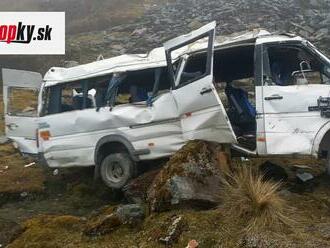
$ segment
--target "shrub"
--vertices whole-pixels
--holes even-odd
[[[224,188],[222,194],[224,215],[231,219],[231,221],[238,222],[243,226],[244,230],[248,232],[269,229],[279,229],[291,225],[291,220],[286,216],[290,211],[285,202],[277,193],[277,192],[281,185],[271,181],[266,181],[263,176],[254,171],[250,168],[245,167],[241,167],[227,174],[224,180]]]

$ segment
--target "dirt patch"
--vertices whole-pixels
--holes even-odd
[[[44,188],[45,176],[43,171],[37,163],[29,167],[25,168],[24,166],[33,162],[31,158],[24,157],[10,144],[6,144],[4,145],[0,145],[0,196],[0,205],[5,202],[7,198],[18,196],[21,194],[30,193],[39,193],[43,192]]]

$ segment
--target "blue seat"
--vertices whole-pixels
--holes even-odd
[[[256,111],[255,107],[249,102],[248,95],[243,89],[233,87],[229,82],[226,87],[225,92],[227,96],[229,103],[230,108],[228,114],[230,119],[233,124],[239,126],[243,132],[255,131],[256,125],[255,126]]]

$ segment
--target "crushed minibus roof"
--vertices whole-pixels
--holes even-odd
[[[44,77],[45,85],[46,87],[67,82],[90,78],[91,77],[101,76],[112,73],[117,72],[133,71],[166,66],[165,50],[164,47],[158,47],[145,54],[127,54],[114,57],[68,68],[58,67],[53,67],[48,70]],[[302,41],[301,37],[290,34],[280,33],[271,33],[263,29],[259,29],[254,31],[237,33],[227,36],[217,36],[215,43],[216,48],[231,46],[235,46],[236,44],[247,43],[254,43],[258,37],[261,43],[278,42],[291,40]],[[192,52],[204,49],[206,48],[206,43],[202,41],[189,46],[184,47],[177,52],[172,59],[175,60],[177,56],[185,52]]]

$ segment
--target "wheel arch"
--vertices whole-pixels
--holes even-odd
[[[318,157],[322,157],[323,155],[322,153],[325,149],[330,150],[330,121],[329,121],[322,126],[317,133],[313,141],[311,153],[312,156]]]
[[[128,152],[128,153],[133,161],[138,161],[139,159],[133,146],[129,140],[123,136],[114,134],[115,135],[108,135],[101,138],[97,143],[95,148],[94,157],[94,161],[96,166],[98,166],[102,160],[102,156],[110,154],[116,152],[124,151]],[[114,145],[117,144],[117,146],[111,146]]]

